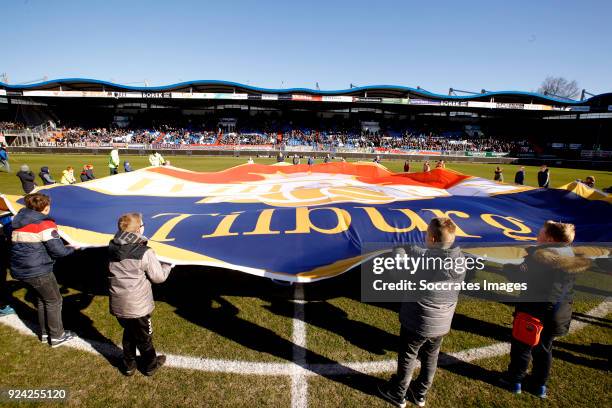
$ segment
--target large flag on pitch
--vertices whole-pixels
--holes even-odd
[[[447,215],[458,225],[458,241],[463,245],[491,243],[528,245],[534,243],[539,229],[547,219],[576,224],[576,240],[580,242],[612,242],[612,206],[608,196],[590,196],[582,190],[542,189],[499,183],[443,169],[436,169],[426,173],[394,173],[375,163],[329,163],[313,165],[273,165],[245,164],[219,172],[201,173],[170,167],[153,167],[69,186],[54,185],[37,189],[51,196],[53,201],[51,215],[56,221],[64,238],[71,243],[83,246],[106,246],[115,232],[117,218],[125,212],[140,212],[144,215],[145,232],[161,260],[177,264],[211,265],[291,281],[312,281],[337,275],[364,261],[367,256],[368,243],[383,244],[390,248],[398,244],[423,242],[425,228],[432,217]],[[17,197],[5,197],[12,212],[18,211],[22,201]]]

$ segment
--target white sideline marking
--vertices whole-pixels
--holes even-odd
[[[317,375],[337,375],[352,374],[356,371],[365,374],[370,374],[396,371],[396,360],[388,360],[373,362],[355,362],[331,364],[305,364],[306,332],[304,320],[304,310],[303,289],[300,284],[296,289],[292,339],[294,343],[293,362],[281,363],[252,362],[246,361],[202,358],[167,354],[167,366],[171,367],[209,372],[217,372],[237,374],[273,376],[278,375],[291,376],[292,408],[307,407],[307,377]],[[439,366],[451,365],[462,362],[467,362],[504,355],[509,352],[510,345],[506,342],[440,355]],[[81,338],[77,338],[63,346],[109,357],[118,357],[122,352],[116,345]],[[37,335],[15,314],[1,317],[0,322],[22,334],[32,336]],[[584,314],[590,317],[601,318],[612,312],[612,301],[606,300]],[[569,332],[575,332],[587,326],[590,322],[573,320]]]
[[[307,373],[304,367],[306,366],[306,334],[304,290],[302,284],[296,284],[294,294],[294,315],[292,321],[292,340],[293,344],[292,357],[293,361],[291,379],[291,408],[306,408],[308,405],[308,395],[307,397],[308,382],[306,377]]]

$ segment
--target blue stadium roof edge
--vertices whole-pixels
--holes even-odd
[[[483,93],[470,95],[447,95],[430,92],[423,89],[396,85],[371,85],[338,90],[318,90],[306,88],[291,88],[279,89],[258,87],[229,81],[217,80],[203,80],[187,81],[163,86],[139,87],[124,85],[101,80],[84,78],[64,78],[23,85],[12,85],[0,82],[0,87],[9,90],[32,90],[44,88],[53,85],[67,85],[79,83],[85,84],[106,86],[127,91],[156,92],[170,91],[191,86],[221,86],[239,88],[255,92],[270,94],[302,93],[314,95],[343,95],[357,92],[378,91],[391,91],[411,93],[426,97],[443,100],[471,100],[486,97],[504,96],[527,97],[542,99],[565,105],[587,104],[594,99],[610,93],[596,95],[582,101],[553,97],[533,92],[519,91],[491,91]]]

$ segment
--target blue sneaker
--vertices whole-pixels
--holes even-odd
[[[541,385],[543,386],[537,386],[534,391],[534,395],[542,399],[546,399],[547,397],[547,389],[546,385]]]
[[[521,382],[512,382],[503,377],[499,379],[499,382],[501,386],[507,389],[514,394],[521,394],[522,392],[522,386]]]
[[[3,308],[0,308],[0,317],[9,315],[14,314],[16,313],[14,309],[10,306],[8,305]]]

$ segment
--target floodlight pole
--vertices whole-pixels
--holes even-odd
[[[455,95],[455,97],[457,92],[458,92],[466,94],[470,94],[475,95],[480,94],[477,92],[469,91],[457,89],[455,89],[451,87],[450,89],[449,87],[449,91],[448,95],[450,96]],[[485,93],[485,92],[484,88],[480,93]]]
[[[581,93],[581,97],[580,100],[583,101],[584,101],[586,95],[587,95],[591,97],[597,96],[596,95],[589,92],[584,89],[583,89]]]

